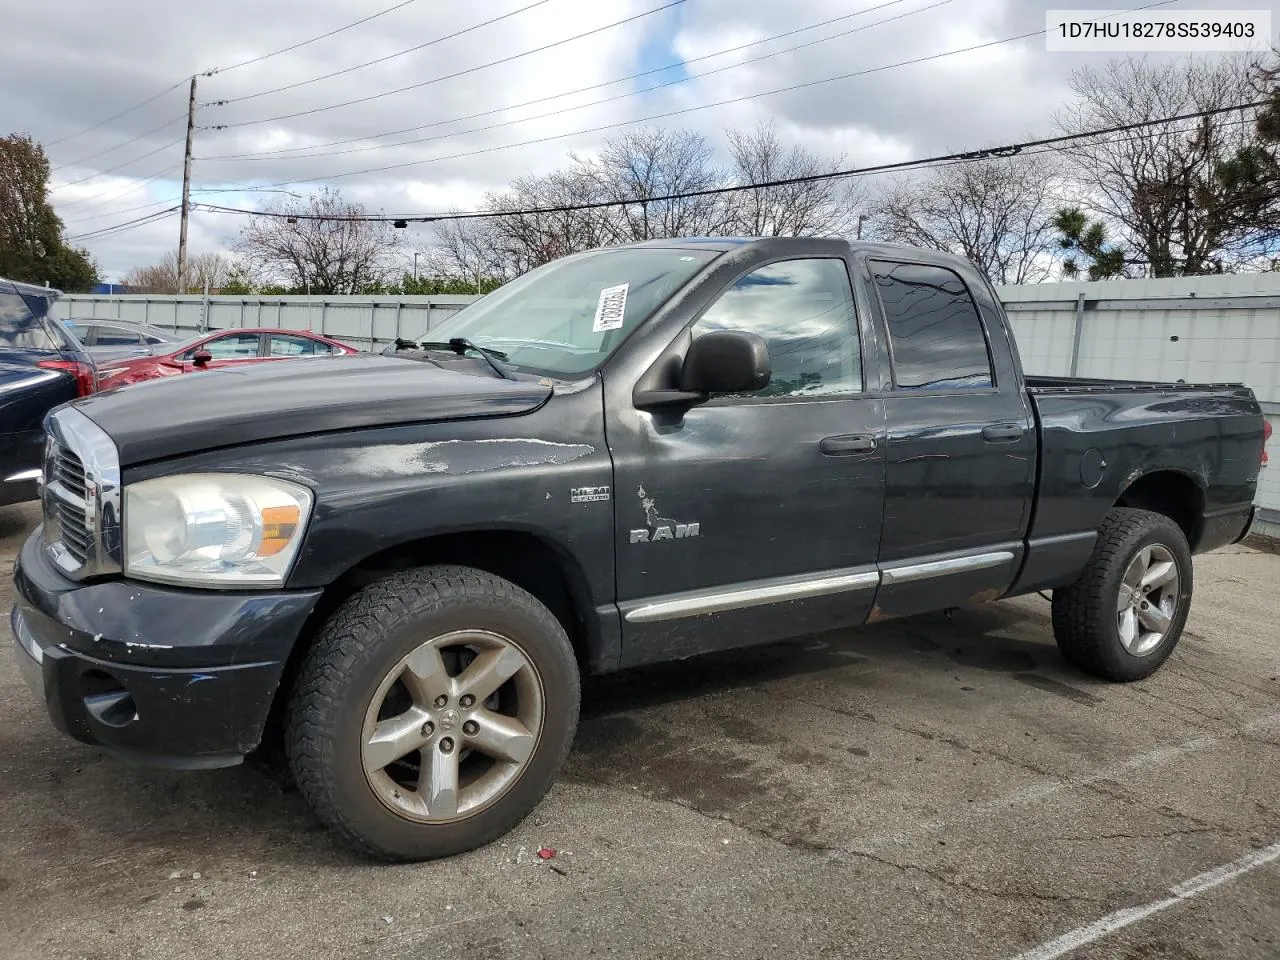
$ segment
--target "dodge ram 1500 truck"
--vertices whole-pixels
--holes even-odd
[[[42,524],[25,543],[14,573],[19,598],[10,616],[18,661],[58,727],[77,739],[151,762],[192,767],[235,764],[278,728],[299,788],[325,822],[370,854],[408,860],[447,855],[490,842],[526,816],[550,787],[575,737],[582,675],[1051,589],[1053,627],[1063,655],[1083,670],[1118,682],[1147,677],[1174,651],[1192,600],[1192,555],[1240,540],[1249,528],[1265,435],[1258,402],[1246,387],[1026,378],[994,288],[963,258],[871,243],[789,238],[660,240],[576,254],[534,269],[385,356],[365,355],[210,372],[101,393],[58,408],[47,421]]]

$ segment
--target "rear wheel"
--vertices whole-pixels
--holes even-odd
[[[323,628],[305,662],[290,707],[287,741],[295,779],[320,818],[366,852],[392,859],[425,859],[453,854],[485,844],[518,824],[548,790],[572,743],[578,715],[579,679],[572,648],[558,620],[535,598],[506,580],[467,567],[434,567],[400,573],[369,586],[346,602]]]
[[[1150,676],[1170,656],[1182,633],[1192,597],[1192,559],[1183,531],[1168,517],[1147,511],[1116,507],[1104,520],[1092,555],[1080,577],[1072,586],[1054,591],[1052,607],[1054,634],[1065,658],[1083,670],[1109,680],[1130,681]]]

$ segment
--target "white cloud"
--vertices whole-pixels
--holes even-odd
[[[274,122],[198,132],[194,180],[199,187],[235,188],[289,181],[298,192],[327,181],[376,210],[406,214],[471,206],[516,176],[561,166],[570,150],[590,155],[612,131],[580,132],[741,97],[753,98],[658,121],[699,130],[720,145],[724,128],[772,119],[788,138],[862,166],[1051,132],[1050,115],[1068,96],[1069,70],[1093,58],[1045,52],[1040,36],[898,68],[894,63],[1042,29],[1048,0],[956,0],[879,25],[875,22],[930,6],[937,0],[904,0],[834,24],[687,66],[691,75],[744,64],[625,99],[592,106],[597,100],[672,80],[670,71],[526,107],[515,105],[694,58],[881,4],[882,0],[812,0],[799,5],[766,0],[689,0],[672,10],[495,67],[351,106]],[[59,184],[124,164],[121,170],[58,190],[53,200],[73,237],[162,210],[180,193],[181,144],[186,101],[185,75],[257,56],[370,14],[371,4],[357,0],[314,0],[304,7],[239,0],[192,5],[116,0],[107,19],[92,0],[62,0],[55,4],[23,4],[6,11],[7,45],[0,72],[8,125],[46,142],[55,167]],[[201,127],[244,122],[305,111],[414,84],[556,41],[661,5],[663,0],[550,0],[530,11],[382,64],[290,90],[198,111]],[[531,0],[505,0],[497,7],[419,1],[367,24],[274,58],[199,80],[199,102],[246,96],[381,57],[516,9]],[[156,259],[177,243],[177,217],[84,241],[111,277]],[[245,161],[214,161],[216,156],[321,144],[424,125],[425,130],[386,138],[376,150],[337,153],[367,142]],[[226,247],[234,240],[239,220],[199,211],[192,217],[192,250]],[[174,88],[145,106],[79,136],[55,143],[174,84]],[[195,197],[238,206],[263,202],[265,194],[195,193]],[[767,97],[768,91],[867,69],[876,72]],[[835,33],[843,36],[751,64],[753,58]],[[402,164],[394,170],[329,179],[336,175]],[[1230,8],[1234,0],[1198,0],[1198,6]],[[457,118],[492,110],[496,113],[463,122]]]

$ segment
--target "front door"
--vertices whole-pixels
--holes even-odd
[[[257,362],[261,359],[262,339],[260,333],[242,333],[230,332],[209,339],[185,352],[181,357],[184,372],[189,372],[240,365],[249,362]],[[202,351],[208,352],[212,358],[209,362],[198,367],[193,360],[195,354]]]
[[[885,395],[887,430],[886,497],[880,555],[883,581],[876,602],[883,616],[905,615],[995,598],[1008,588],[1020,563],[1035,474],[1036,435],[1028,400],[1014,369],[1009,342],[988,342],[1003,331],[986,288],[976,276],[968,279],[940,265],[872,260],[868,264],[883,315],[893,374],[893,389]],[[984,325],[979,303],[989,315]]]
[[[614,460],[617,593],[623,620],[623,665],[662,660],[863,622],[874,599],[884,480],[884,402],[865,396],[860,330],[845,259],[833,252],[839,247],[814,240],[814,248],[833,254],[775,261],[746,270],[693,315],[692,338],[714,329],[756,332],[767,342],[773,371],[770,385],[756,393],[716,397],[679,415],[652,414],[627,407],[605,411]]]

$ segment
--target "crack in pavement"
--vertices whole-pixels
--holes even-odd
[[[957,887],[982,895],[999,899],[1028,899],[1043,902],[1104,904],[1111,902],[1100,898],[1063,894],[1051,894],[1038,891],[1010,891],[993,889],[970,883],[915,864],[904,864],[866,851],[845,849],[841,848],[840,852],[902,870],[919,872],[944,885]]]
[[[1239,678],[1213,670],[1201,664],[1190,665],[1174,661],[1168,665],[1170,672],[1177,676],[1190,677],[1189,668],[1199,674],[1206,674],[1261,695],[1269,700],[1274,699],[1280,692],[1277,688],[1269,689],[1255,686]],[[1239,694],[1229,690],[1223,690],[1234,695],[1246,699]],[[1199,650],[1199,656],[1204,656],[1203,652]],[[1189,658],[1183,657],[1184,662]]]
[[[1192,706],[1157,694],[1155,690],[1134,685],[1129,691],[1135,696],[1159,704],[1163,707],[1171,707],[1177,709],[1161,711],[1168,717],[1205,731],[1215,731],[1224,726],[1234,731],[1238,729],[1231,718],[1213,715]],[[1211,721],[1206,724],[1182,715],[1177,711],[1185,711],[1195,715],[1202,721]]]
[[[1104,904],[1110,902],[1101,898],[1069,894],[1057,894],[1034,890],[1013,891],[990,888],[913,863],[902,863],[861,849],[851,848],[788,832],[774,831],[762,826],[742,821],[730,815],[706,811],[683,799],[673,796],[656,796],[641,792],[643,798],[655,803],[671,805],[712,821],[726,823],[749,834],[796,851],[823,855],[830,860],[846,857],[868,860],[906,872],[918,872],[945,886],[958,888],[993,899],[1010,900],[1028,900],[1043,902]],[[587,783],[622,792],[626,789],[620,784],[576,773],[574,778]]]
[[[995,758],[1025,771],[1041,776],[1057,777],[1052,771],[1025,760],[1003,752],[973,745],[953,736],[914,728],[879,718],[868,712],[854,710],[798,697],[796,701],[818,709],[829,711],[839,715],[872,723],[931,742],[938,742],[980,756]]]
[[[1123,839],[1139,840],[1166,839],[1201,834],[1216,834],[1227,837],[1236,835],[1235,831],[1215,825],[1209,825],[1152,833],[1133,833],[1123,832],[1076,835],[1047,836],[1043,838],[1051,842],[1080,842],[1084,843]]]

